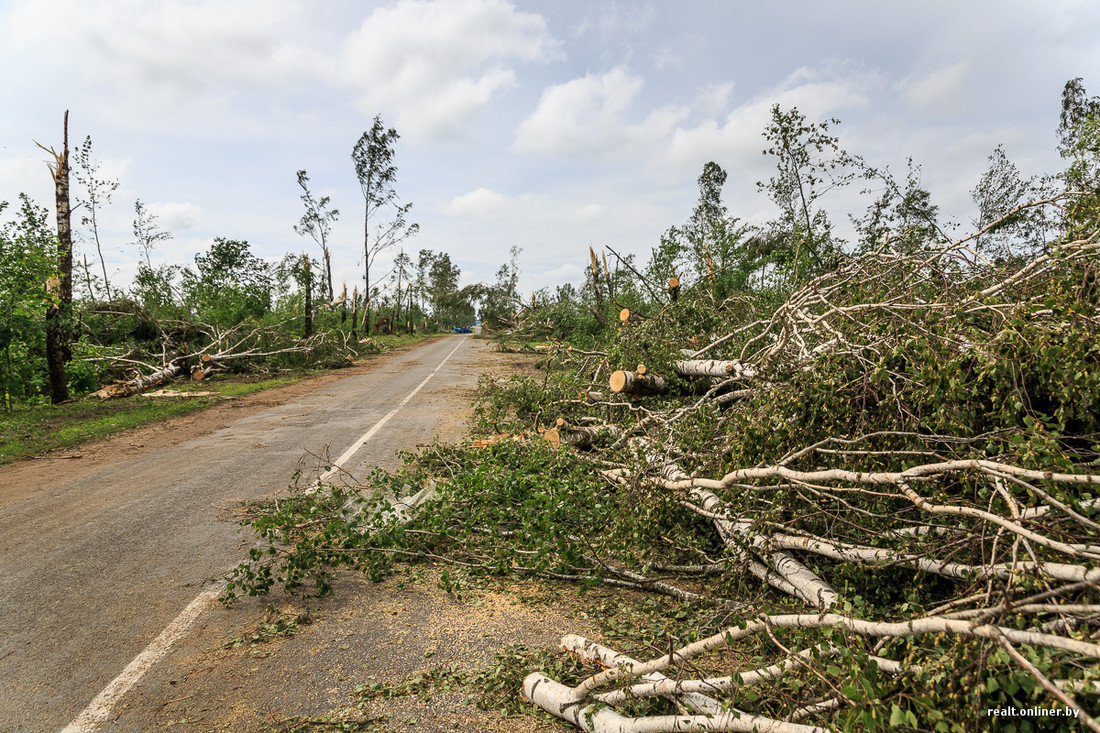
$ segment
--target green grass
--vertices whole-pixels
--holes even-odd
[[[17,407],[10,413],[0,413],[0,465],[49,452],[70,449],[83,443],[105,437],[122,430],[201,410],[211,404],[211,397],[161,399],[134,397],[104,402],[94,401],[81,401],[56,406],[46,405]]]
[[[181,392],[216,392],[218,396],[200,395],[190,397],[152,398],[140,396],[106,401],[82,400],[60,405],[15,405],[12,412],[5,412],[0,406],[0,465],[51,452],[68,450],[87,442],[107,437],[120,431],[199,411],[220,401],[294,383],[317,372],[303,370],[276,377],[216,375],[202,382],[182,382],[165,385],[169,390]],[[380,335],[374,339],[389,349],[415,344],[429,337],[421,334]]]

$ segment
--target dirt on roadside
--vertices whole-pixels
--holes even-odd
[[[385,693],[366,699],[356,691],[376,685],[391,689],[435,672],[463,671],[470,674],[489,669],[496,653],[522,646],[529,648],[556,648],[564,633],[593,634],[592,624],[574,602],[559,595],[553,604],[532,600],[534,584],[509,581],[466,592],[459,599],[438,588],[440,569],[426,566],[413,571],[413,579],[403,573],[376,584],[351,572],[340,575],[335,596],[322,599],[283,596],[245,599],[229,608],[206,612],[199,627],[124,700],[112,730],[236,731],[356,730],[367,731],[496,731],[511,733],[570,729],[533,709],[519,716],[477,708],[477,691],[463,687],[436,687],[391,697]],[[282,618],[285,632],[264,634]]]

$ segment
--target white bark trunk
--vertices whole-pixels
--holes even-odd
[[[596,707],[575,696],[572,690],[539,673],[533,673],[524,680],[523,696],[542,709],[590,733],[664,733],[696,731],[759,733],[831,733],[830,729],[786,722],[735,711],[696,715],[671,715],[636,718],[625,717],[607,707]]]
[[[177,364],[171,364],[166,367],[156,371],[149,375],[140,376],[130,381],[108,385],[88,396],[103,400],[131,396],[140,392],[149,387],[161,384],[179,375],[182,368]]]
[[[764,552],[762,556],[763,562],[757,561],[748,554],[747,548],[766,549],[766,539],[751,531],[751,523],[738,519],[727,518],[729,507],[714,494],[699,488],[691,487],[688,494],[709,514],[725,544],[738,559],[749,560],[748,569],[767,583],[782,591],[795,596],[820,609],[828,609],[836,603],[838,595],[832,587],[788,552]],[[661,474],[666,481],[681,484],[690,481],[690,477],[675,463],[669,462],[664,465]]]
[[[667,382],[663,377],[651,374],[639,374],[631,371],[619,370],[612,373],[609,382],[612,392],[639,395],[653,395],[667,393]]]
[[[719,377],[741,379],[748,379],[756,376],[756,370],[738,360],[728,361],[710,359],[706,360],[687,360],[674,362],[674,366],[677,373],[683,376],[698,376]]]

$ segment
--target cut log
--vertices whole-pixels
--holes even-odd
[[[618,427],[613,425],[591,425],[581,426],[569,425],[564,419],[558,418],[556,427],[548,430],[543,434],[543,438],[556,447],[566,444],[578,447],[587,448],[601,441],[605,441],[618,437],[619,433]]]
[[[667,382],[663,377],[653,374],[638,374],[629,371],[619,370],[611,374],[609,384],[612,392],[619,394],[651,395],[667,393]]]
[[[626,323],[630,322],[631,316],[631,311],[627,308],[623,308],[620,312],[619,317],[621,322]]]
[[[744,364],[738,360],[727,361],[708,359],[706,360],[686,360],[674,362],[674,367],[677,373],[683,376],[696,376],[719,377],[741,379],[748,379],[756,376],[756,370],[752,367]]]
[[[205,373],[202,367],[197,366],[192,369],[191,376],[192,380],[197,381],[201,381],[205,377]]]
[[[579,696],[572,689],[536,672],[525,678],[521,696],[544,710],[590,733],[671,733],[675,731],[709,731],[771,733],[829,733],[827,728],[780,721],[739,711],[718,711],[692,715],[670,715],[641,718],[626,717],[594,700],[589,700]]]
[[[668,280],[668,290],[671,302],[677,302],[680,288],[680,282],[678,277],[674,276]]]
[[[541,437],[555,448],[560,448],[562,443],[560,431],[555,428],[544,430]]]

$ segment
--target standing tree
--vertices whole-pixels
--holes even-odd
[[[787,250],[793,249],[792,270],[795,283],[800,282],[800,264],[803,246],[808,252],[816,272],[828,271],[834,267],[840,246],[832,240],[831,227],[825,209],[818,206],[818,200],[831,189],[846,185],[855,177],[849,168],[858,162],[839,147],[838,138],[829,134],[830,125],[840,124],[837,118],[818,123],[808,123],[803,115],[795,108],[785,112],[777,104],[772,107],[772,120],[763,133],[770,146],[763,154],[777,158],[777,172],[767,183],[757,182],[758,188],[766,191],[781,211],[776,234],[787,240]]]
[[[324,259],[326,278],[325,283],[327,288],[326,299],[332,302],[334,294],[330,253],[328,242],[332,224],[339,217],[339,211],[335,209],[329,210],[330,197],[324,196],[319,199],[315,199],[308,187],[308,177],[305,170],[298,170],[297,175],[298,184],[304,190],[301,198],[306,210],[298,224],[294,226],[294,231],[301,236],[309,236],[321,247]]]
[[[371,130],[363,133],[353,149],[352,158],[364,198],[364,242],[365,302],[363,318],[364,336],[370,337],[370,311],[372,287],[370,276],[370,268],[379,252],[400,242],[415,234],[419,228],[416,223],[406,223],[406,217],[413,204],[398,205],[394,185],[397,169],[393,163],[394,145],[400,137],[394,128],[385,129],[379,114],[375,116]],[[377,220],[386,206],[393,206],[394,211],[390,219]]]
[[[40,381],[42,329],[44,325],[41,312],[43,283],[56,273],[56,239],[49,226],[47,210],[34,204],[25,194],[20,194],[21,205],[17,220],[0,225],[0,388],[7,411],[12,411],[12,394],[25,398],[37,391],[33,386]],[[0,200],[0,214],[8,204]]]
[[[133,230],[135,242],[144,255],[146,268],[151,269],[151,263],[150,252],[158,242],[165,241],[172,238],[172,233],[160,229],[155,215],[148,211],[144,204],[138,199],[134,205],[135,217],[133,224]]]
[[[867,169],[864,173],[868,178],[874,178],[883,188],[882,194],[871,203],[866,214],[860,218],[851,217],[858,236],[859,247],[862,252],[885,250],[894,253],[913,253],[938,242],[950,241],[939,222],[939,209],[932,201],[930,192],[921,186],[921,169],[909,158],[904,185],[898,181],[888,169],[874,170]]]
[[[65,366],[71,358],[71,348],[65,323],[71,309],[72,297],[72,244],[71,211],[69,196],[69,174],[68,113],[67,109],[64,116],[63,149],[61,153],[37,144],[53,156],[54,162],[48,165],[55,184],[56,215],[58,235],[58,274],[56,279],[51,277],[47,282],[48,304],[46,318],[47,327],[46,340],[46,350],[52,403],[56,404],[69,399],[68,385]]]
[[[402,302],[406,289],[411,287],[411,278],[413,267],[412,258],[402,249],[394,261],[394,266],[391,276],[391,282],[394,282],[396,287],[394,297],[394,302],[391,323],[395,326],[400,323]],[[408,322],[408,312],[406,311],[406,322]]]
[[[186,267],[182,273],[184,301],[202,322],[224,328],[235,326],[248,318],[260,318],[271,309],[272,291],[272,274],[270,266],[263,260],[252,254],[248,242],[216,237],[207,254],[195,254],[196,271]],[[292,268],[294,274],[301,271],[297,268]]]
[[[1063,91],[1059,126],[1057,130],[1059,138],[1059,153],[1066,158],[1073,158],[1078,151],[1082,128],[1087,121],[1100,118],[1100,97],[1088,97],[1081,76],[1066,82]]]
[[[1062,107],[1058,132],[1060,140],[1059,152],[1070,164],[1061,176],[1068,190],[1082,194],[1065,212],[1065,223],[1068,237],[1091,237],[1096,222],[1100,217],[1100,97],[1087,97],[1082,79],[1078,77],[1067,82],[1063,90]]]
[[[1019,212],[1016,216],[1008,217],[1010,212],[1026,202],[1050,196],[1052,192],[1045,189],[1043,181],[1033,178],[1023,179],[1016,165],[1007,158],[1003,145],[998,145],[989,157],[989,167],[971,192],[972,199],[978,208],[978,216],[972,223],[978,232],[1008,216],[1004,223],[975,238],[975,251],[985,258],[1003,258],[1013,254],[1033,255],[1044,250],[1053,221],[1048,221],[1049,214],[1044,206]]]
[[[78,200],[78,206],[86,204],[87,212],[82,218],[82,224],[89,227],[99,256],[104,282],[104,288],[108,300],[113,300],[98,230],[97,215],[100,208],[110,202],[112,193],[119,187],[119,182],[97,178],[100,163],[92,156],[92,137],[88,136],[77,152],[77,169],[75,175],[76,179],[85,189],[88,200]]]

